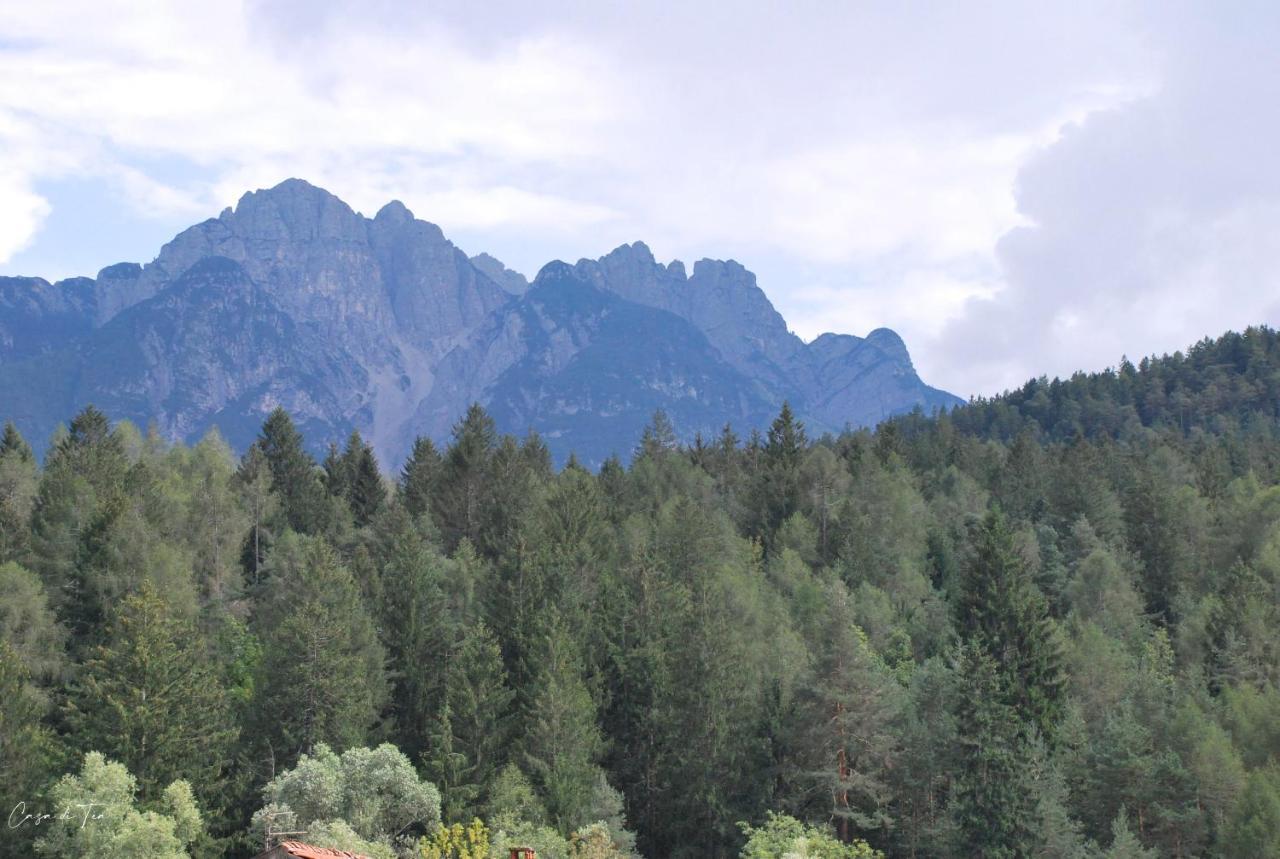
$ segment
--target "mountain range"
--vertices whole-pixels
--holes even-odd
[[[469,257],[433,226],[393,200],[369,219],[323,189],[292,178],[273,188],[245,194],[235,207],[178,234],[149,264],[118,263],[89,278],[0,277],[0,418],[13,419],[28,438],[43,442],[59,423],[90,401],[113,417],[154,425],[166,438],[192,440],[216,425],[234,447],[247,447],[274,406],[286,407],[309,438],[339,439],[355,428],[368,438],[384,462],[399,463],[419,434],[443,441],[471,402],[485,404],[502,432],[539,432],[559,462],[572,451],[588,464],[631,451],[655,410],[664,409],[681,439],[717,433],[728,422],[741,432],[766,425],[785,399],[814,433],[868,425],[918,407],[927,412],[962,402],[920,381],[901,337],[884,327],[864,337],[826,333],[808,344],[790,331],[750,272],[735,261],[659,262],[642,242],[621,246],[600,259],[548,263],[531,282],[487,253]]]

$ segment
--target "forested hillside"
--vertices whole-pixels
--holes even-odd
[[[681,448],[659,412],[629,462],[610,459],[594,474],[571,462],[557,473],[541,439],[499,436],[482,408],[470,409],[443,450],[422,439],[392,481],[357,434],[318,464],[287,414],[277,410],[242,457],[213,434],[192,447],[174,446],[87,408],[53,439],[43,465],[11,427],[0,444],[0,743],[5,808],[50,809],[92,794],[112,809],[102,820],[18,825],[0,839],[0,855],[253,855],[266,827],[306,829],[310,840],[381,855],[462,856],[461,842],[535,845],[540,857],[925,856],[1277,857],[1280,839],[1280,338],[1257,328],[1113,372],[1045,382],[935,418],[915,414],[867,431],[811,439],[785,406],[766,435],[724,435]]]

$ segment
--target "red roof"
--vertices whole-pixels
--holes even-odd
[[[287,855],[304,859],[368,859],[368,857],[348,851],[317,847],[296,841],[284,841],[277,846],[282,848]]]

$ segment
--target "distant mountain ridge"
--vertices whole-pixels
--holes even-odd
[[[154,425],[167,437],[191,440],[216,425],[237,448],[249,444],[266,413],[279,404],[289,409],[311,438],[338,438],[358,427],[388,464],[401,461],[417,434],[443,440],[471,401],[488,406],[503,432],[541,432],[558,460],[575,451],[587,463],[630,452],[655,408],[665,409],[682,438],[717,432],[726,422],[743,431],[764,425],[786,399],[815,432],[868,425],[918,407],[927,412],[962,402],[921,382],[898,335],[882,328],[863,338],[828,333],[808,345],[791,333],[749,271],[735,261],[699,260],[689,275],[679,260],[663,266],[642,242],[622,246],[598,260],[548,263],[531,283],[487,253],[467,257],[434,225],[416,218],[399,202],[390,202],[369,219],[321,188],[295,179],[243,196],[236,207],[179,233],[149,264],[119,263],[97,275],[51,283],[36,277],[0,277],[0,404],[30,439],[45,440],[56,424],[90,401],[117,417]]]

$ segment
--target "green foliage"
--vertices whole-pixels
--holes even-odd
[[[19,653],[7,642],[0,639],[0,773],[5,774],[0,789],[0,799],[7,810],[14,810],[21,802],[32,808],[38,807],[59,757],[55,738],[52,731],[41,722],[48,708],[43,696],[29,683],[29,675]],[[32,839],[36,833],[34,826],[12,828],[14,819],[10,818],[11,827],[5,839],[0,841],[0,857],[17,857],[29,855]]]
[[[365,742],[386,698],[383,651],[355,580],[323,539],[286,534],[274,548],[265,593],[260,597],[253,625],[262,643],[263,656],[253,706],[259,741],[269,744],[267,752],[280,762],[291,761],[300,753],[313,750],[321,743],[331,743],[341,749]]]
[[[283,821],[288,828],[306,830],[310,841],[318,830],[326,831],[333,841],[353,832],[363,843],[381,845],[386,851],[399,844],[412,843],[411,832],[433,830],[440,822],[440,797],[434,786],[420,780],[408,758],[388,743],[374,749],[354,747],[338,755],[321,742],[312,755],[303,754],[295,767],[272,779],[263,790],[264,806],[254,815],[255,827],[262,832],[270,821]],[[361,849],[343,844],[330,844],[341,849]]]
[[[459,822],[479,813],[498,775],[498,768],[507,744],[507,732],[504,717],[514,695],[508,687],[497,641],[481,622],[466,629],[462,640],[448,662],[443,705],[426,763],[426,771],[441,791],[444,819]]]
[[[1224,840],[1224,854],[1241,859],[1252,859],[1279,855],[1280,847],[1280,772],[1274,766],[1252,773],[1226,830]]]
[[[550,823],[566,834],[585,821],[580,818],[594,790],[598,774],[596,763],[603,749],[603,741],[597,723],[595,705],[582,679],[582,663],[575,644],[563,625],[555,625],[545,639],[539,661],[541,666],[532,700],[530,719],[522,740],[524,762],[544,797]]]
[[[741,859],[836,859],[876,859],[883,856],[861,840],[848,843],[840,842],[830,833],[816,827],[809,826],[787,815],[768,813],[764,826],[754,827],[744,823],[741,827],[747,840],[740,854]]]
[[[135,803],[135,781],[123,765],[107,760],[100,753],[90,752],[85,756],[78,774],[64,776],[50,792],[48,800],[55,816],[34,844],[37,855],[51,857],[92,856],[110,859],[186,859],[203,838],[203,822],[189,785],[182,781],[172,783],[162,791],[153,805],[139,808]]]
[[[284,525],[301,533],[315,533],[324,522],[324,493],[314,461],[305,450],[302,437],[287,412],[278,407],[268,417],[257,442],[271,474],[271,487],[279,501]]]
[[[1144,848],[1130,829],[1126,810],[1122,808],[1112,826],[1112,841],[1110,846],[1103,855],[1108,859],[1155,859],[1159,855],[1155,850]]]
[[[46,683],[57,679],[63,668],[65,660],[64,650],[66,635],[49,606],[44,589],[36,576],[16,563],[0,563],[0,593],[5,597],[0,603],[0,639],[12,649],[14,658],[40,681]]]
[[[447,827],[442,824],[438,825],[434,833],[423,837],[420,841],[418,847],[422,859],[489,859],[490,834],[488,828],[482,821],[476,818],[467,826],[457,823]]]
[[[957,823],[961,856],[1014,857],[1027,855],[1036,845],[1034,826],[1036,812],[1032,778],[1031,747],[1025,734],[1027,726],[1020,720],[1015,705],[1008,700],[1007,683],[993,657],[982,647],[971,645],[962,649],[957,670],[963,682],[956,704],[960,753],[953,813]]]
[[[196,626],[177,617],[153,588],[146,586],[137,594],[126,599],[114,614],[108,639],[87,658],[72,694],[67,720],[75,743],[82,749],[102,751],[134,773],[143,799],[154,800],[166,784],[182,778],[200,787],[206,800],[228,765],[231,745],[237,732],[220,678],[200,654]]]
[[[375,855],[412,851],[436,816],[397,835],[312,761],[391,740],[404,756],[384,755],[385,771],[437,782],[445,823],[488,820],[491,853],[526,844],[547,857],[637,855],[726,859],[776,828],[781,854],[859,848],[859,837],[889,855],[1078,857],[1098,855],[1241,856],[1277,854],[1280,733],[1280,439],[1274,407],[1280,337],[1258,329],[1117,371],[1043,382],[939,416],[907,415],[879,428],[810,441],[785,411],[765,433],[725,431],[682,448],[669,419],[656,415],[629,467],[613,457],[594,475],[573,461],[556,473],[540,438],[500,437],[482,407],[471,408],[444,449],[420,439],[391,494],[364,439],[305,439],[281,411],[237,463],[216,433],[187,449],[87,409],[53,440],[43,467],[14,430],[0,434],[0,747],[7,790],[47,802],[63,748],[104,750],[136,770],[129,801],[161,854],[174,844],[148,813],[171,819],[178,852],[247,856],[262,843],[246,829],[264,786],[301,769],[317,797],[307,839]],[[169,779],[189,777],[212,832],[186,845],[163,805]],[[32,855],[34,832],[0,845],[10,855]],[[323,472],[305,451],[337,440]],[[743,833],[735,821],[766,821],[771,810],[791,816]]]
[[[411,453],[402,469],[397,493],[402,503],[411,516],[417,517],[430,512],[433,497],[437,489],[442,467],[442,458],[435,444],[431,439],[419,436],[415,439]]]
[[[1015,711],[1015,717],[1049,740],[1053,739],[1063,699],[1059,643],[1044,601],[1031,582],[1025,564],[1015,550],[1011,533],[1000,515],[992,514],[978,527],[974,542],[974,552],[956,600],[958,632],[993,662],[997,672],[995,694]]]

